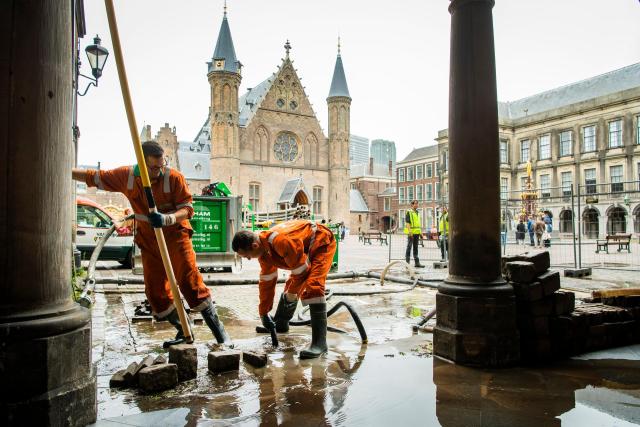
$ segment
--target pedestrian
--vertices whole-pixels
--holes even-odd
[[[534,229],[535,223],[532,215],[529,215],[527,223],[527,229],[529,234],[530,240],[530,246],[534,247],[535,246],[534,237],[535,230]]]
[[[438,230],[438,234],[440,241],[440,245],[441,257],[442,261],[446,261],[448,254],[448,246],[449,228],[449,224],[448,211],[446,207],[443,207],[441,216],[439,220]]]
[[[542,217],[543,216],[539,216],[536,222],[534,227],[537,244],[537,247],[542,248],[542,237],[546,230],[546,226]]]
[[[344,223],[344,222],[341,223],[340,232],[340,240],[343,241],[344,241],[346,232],[346,227]]]
[[[516,227],[516,243],[524,245],[524,243],[526,227],[524,223],[522,218],[520,218],[519,222]]]
[[[418,250],[418,246],[420,242],[420,238],[422,237],[421,224],[420,216],[417,210],[418,202],[416,199],[411,202],[411,210],[408,210],[405,216],[405,221],[404,232],[407,236],[407,244],[405,254],[405,259],[408,265],[410,262],[410,256],[413,247],[413,256],[416,269],[417,268],[421,268],[425,265],[420,264]]]
[[[284,333],[289,331],[289,322],[295,311],[299,298],[304,306],[309,306],[311,319],[312,337],[311,345],[307,349],[300,352],[300,359],[316,358],[327,351],[326,333],[327,329],[327,315],[325,293],[325,285],[326,277],[331,267],[336,249],[336,241],[330,229],[324,225],[305,220],[285,221],[266,231],[256,234],[247,230],[237,231],[232,242],[232,248],[239,255],[249,260],[257,258],[261,268],[259,278],[259,303],[258,310],[264,329],[256,328],[258,332],[267,332],[275,327],[276,332]],[[268,314],[273,306],[278,273],[278,268],[291,271],[273,317]]]
[[[151,189],[158,211],[150,213],[138,165],[121,167],[111,170],[92,170],[72,169],[72,179],[103,190],[123,193],[131,203],[137,222],[136,233],[134,241],[140,247],[144,274],[145,292],[156,320],[168,320],[178,331],[174,340],[166,341],[164,347],[184,342],[182,327],[173,300],[153,228],[162,228],[179,288],[192,311],[200,312],[218,343],[228,342],[229,338],[217,314],[209,289],[205,286],[197,267],[195,255],[191,241],[193,230],[188,220],[193,216],[192,196],[183,175],[176,170],[167,166],[163,148],[156,141],[147,141],[141,144],[151,182]]]

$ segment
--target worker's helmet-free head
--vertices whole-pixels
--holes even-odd
[[[241,230],[236,233],[232,241],[232,250],[242,257],[248,259],[257,258],[264,252],[257,235],[250,231],[246,230]]]

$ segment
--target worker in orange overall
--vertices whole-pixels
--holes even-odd
[[[154,199],[159,212],[150,214],[138,166],[125,166],[110,170],[91,170],[73,169],[72,174],[73,179],[103,190],[123,193],[128,199],[133,209],[137,223],[135,242],[141,250],[146,295],[156,320],[168,320],[178,331],[175,339],[163,343],[164,348],[185,341],[182,329],[172,296],[153,228],[162,228],[178,285],[182,294],[193,311],[199,311],[218,343],[228,342],[229,338],[222,323],[219,319],[208,288],[204,284],[202,277],[197,268],[195,255],[191,242],[193,230],[188,219],[193,216],[192,197],[183,175],[166,165],[163,148],[156,141],[146,141],[142,145]]]
[[[232,249],[246,259],[258,258],[261,269],[259,280],[259,313],[263,326],[268,330],[275,328],[277,332],[288,332],[290,321],[295,311],[299,298],[304,306],[309,305],[312,331],[312,341],[310,347],[300,352],[300,359],[316,358],[327,351],[326,333],[327,329],[327,315],[325,295],[325,280],[331,266],[336,249],[336,242],[332,233],[326,226],[305,220],[294,220],[284,222],[258,234],[245,230],[236,233],[232,242]],[[290,275],[286,282],[284,291],[280,297],[274,318],[268,315],[273,306],[278,268],[291,271]]]

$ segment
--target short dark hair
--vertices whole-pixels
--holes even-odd
[[[415,199],[411,201],[411,204],[418,203],[418,200]]]
[[[232,248],[234,252],[238,252],[240,250],[246,251],[251,249],[251,245],[257,240],[257,236],[253,232],[246,230],[242,230],[235,233],[232,242]]]
[[[158,142],[151,140],[142,143],[142,147],[143,153],[145,157],[151,156],[156,157],[162,156],[164,154],[164,150]]]

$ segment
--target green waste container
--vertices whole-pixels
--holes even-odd
[[[190,221],[194,231],[192,238],[193,248],[196,253],[226,252],[228,247],[227,230],[227,212],[228,200],[208,197],[201,197],[195,196],[193,202],[194,215]]]
[[[331,267],[329,272],[337,272],[339,263],[339,255],[340,237],[339,226],[331,224],[327,226],[332,232],[336,241],[336,250],[333,258]]]

